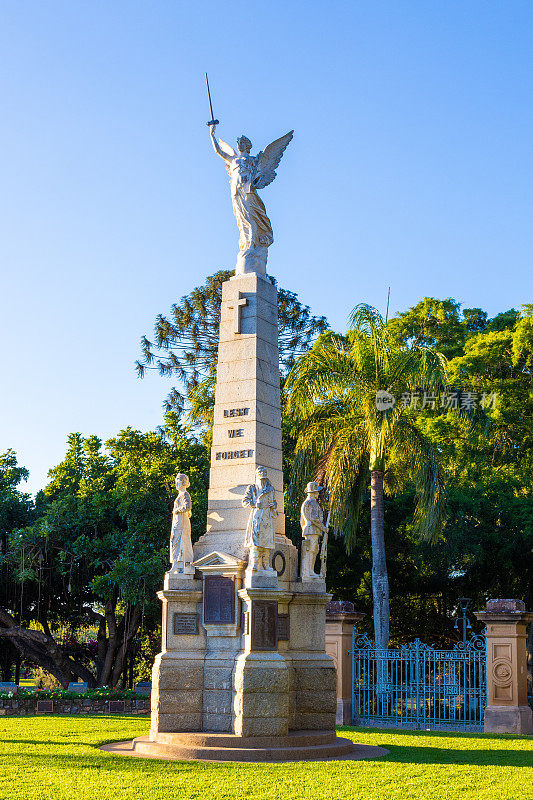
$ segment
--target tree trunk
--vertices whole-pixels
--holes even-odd
[[[127,688],[131,690],[133,689],[134,674],[135,654],[132,652],[130,655],[129,667]]]
[[[106,621],[105,616],[101,616],[100,616],[97,636],[97,647],[96,670],[97,685],[99,686],[103,685],[101,679],[102,677],[105,659],[107,643],[106,630]]]
[[[79,676],[88,683],[91,688],[95,685],[95,677],[85,666],[76,659],[64,652],[51,635],[41,631],[28,629],[18,624],[12,615],[0,607],[0,641],[8,640],[16,650],[21,658],[31,661],[56,677],[66,689],[70,681],[75,681]]]
[[[95,675],[78,659],[64,651],[56,642],[43,615],[39,620],[45,631],[33,630],[19,625],[12,615],[0,607],[0,650],[4,663],[0,662],[0,673],[11,675],[11,665],[16,658],[31,661],[56,677],[65,688],[79,677],[91,688],[103,685],[117,686],[123,673],[126,682],[128,659],[132,646],[132,642],[139,629],[142,614],[139,606],[128,606],[126,612],[118,624],[116,617],[116,603],[108,601],[105,607],[105,619],[98,615],[99,626],[98,637],[97,674]],[[106,624],[109,634],[106,639]]]
[[[118,624],[116,618],[116,606],[109,600],[105,608],[105,615],[108,632],[107,648],[100,681],[101,685],[117,686],[122,675],[131,642],[138,630],[141,620],[141,610],[139,606],[127,606],[125,613]]]
[[[11,681],[12,678],[13,666],[15,664],[17,652],[11,643],[3,639],[0,648],[0,670],[1,680],[7,682]]]
[[[101,676],[100,681],[101,685],[105,686],[109,686],[111,681],[116,650],[118,646],[117,625],[115,615],[115,604],[111,601],[107,601],[105,605],[105,618],[108,632],[107,649]]]
[[[373,617],[375,642],[377,647],[387,648],[389,641],[389,622],[390,618],[389,597],[389,588],[386,561],[384,535],[384,511],[383,470],[371,470],[371,528],[372,562]]]
[[[132,640],[137,631],[141,621],[141,610],[138,605],[132,608],[128,606],[125,614],[121,622],[122,640],[117,648],[115,658],[115,663],[113,673],[113,685],[118,684],[119,679],[124,669]]]
[[[529,627],[529,635],[527,638],[527,672],[528,694],[532,693],[533,687],[533,622]]]

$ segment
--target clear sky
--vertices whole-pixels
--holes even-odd
[[[186,2],[158,0],[6,0],[0,4],[0,307],[3,342],[0,402],[0,452],[12,446],[30,472],[29,490],[43,487],[48,469],[63,457],[68,432],[95,433],[105,439],[127,425],[149,430],[159,424],[169,383],[153,374],[140,382],[133,371],[141,334],[151,334],[155,317],[218,269],[234,267],[238,239],[224,166],[210,148],[204,70],[209,71],[219,135],[229,141],[246,132],[258,150],[293,127],[295,132],[273,184],[262,192],[276,237],[269,256],[269,272],[341,330],[352,307],[363,300],[384,309],[389,285],[392,313],[409,307],[425,296],[450,297],[493,314],[532,300],[533,190],[533,4],[528,0],[399,0]]]

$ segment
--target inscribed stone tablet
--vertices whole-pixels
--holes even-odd
[[[135,689],[136,693],[149,696],[151,693],[152,686],[151,682],[145,681],[144,682],[140,682],[136,685]]]
[[[37,713],[53,713],[53,700],[38,700],[37,703]]]
[[[12,695],[17,693],[18,687],[16,683],[12,682],[0,682],[0,693],[8,693]]]
[[[279,641],[289,641],[290,637],[290,618],[289,614],[278,614],[278,629],[277,627],[278,632],[277,637]]]
[[[125,702],[122,700],[116,700],[112,701],[109,701],[109,713],[123,713],[125,708]]]
[[[277,647],[277,601],[270,601],[256,600],[252,602],[252,627],[251,644],[252,650],[275,650]]]
[[[175,612],[173,618],[173,631],[174,635],[199,635],[199,615],[196,613],[185,613]]]
[[[204,578],[204,624],[233,624],[235,621],[235,587],[234,580],[228,577],[211,575]]]

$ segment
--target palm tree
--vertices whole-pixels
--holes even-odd
[[[386,323],[377,310],[367,305],[358,305],[349,319],[352,328],[345,337],[328,331],[321,335],[310,351],[298,360],[287,379],[287,410],[292,418],[297,441],[293,483],[300,484],[312,473],[329,488],[332,527],[344,535],[348,553],[353,545],[362,500],[370,479],[373,611],[376,646],[386,648],[389,641],[389,591],[384,538],[384,492],[392,495],[412,483],[416,494],[415,525],[420,534],[432,540],[439,536],[443,525],[445,493],[443,475],[433,447],[416,423],[415,414],[406,402],[401,402],[401,395],[416,390],[437,393],[446,383],[446,358],[433,348],[399,344],[391,338]]]

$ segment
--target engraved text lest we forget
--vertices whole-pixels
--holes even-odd
[[[237,408],[233,409],[225,409],[223,413],[225,417],[234,417],[247,416],[249,412],[249,408]]]
[[[225,451],[217,452],[215,457],[217,461],[220,460],[227,460],[243,458],[252,458],[254,451],[253,449],[242,449],[244,450]]]

